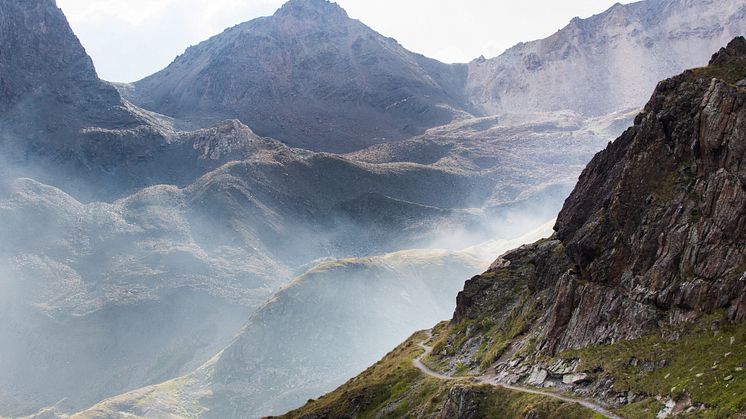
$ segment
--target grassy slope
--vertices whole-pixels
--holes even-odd
[[[731,84],[735,84],[737,82],[746,78],[746,59],[740,59],[730,64],[719,66],[713,65],[692,70],[693,75],[698,76],[704,76],[716,78]]]
[[[467,380],[455,382],[447,382],[424,376],[420,371],[414,368],[412,360],[424,351],[417,345],[427,336],[421,332],[414,335],[377,363],[336,390],[316,400],[309,401],[304,407],[286,414],[282,418],[316,417],[391,418],[414,417],[430,417],[439,413],[447,400],[449,389],[455,385],[472,389],[480,417],[501,417],[505,418],[522,417],[532,411],[536,418],[587,418],[594,417],[594,413],[572,403],[567,403],[544,397],[519,393],[491,386],[476,385]]]
[[[653,395],[669,396],[675,400],[681,400],[688,397],[696,407],[703,404],[707,407],[692,414],[697,417],[726,417],[746,411],[746,323],[734,324],[718,322],[722,316],[712,316],[691,329],[678,340],[669,341],[657,336],[650,336],[635,340],[619,342],[611,345],[599,345],[560,354],[564,357],[581,359],[581,368],[588,370],[601,369],[615,378],[615,388],[621,391],[625,390]],[[647,408],[651,401],[647,399],[624,408],[622,413],[630,417],[654,417],[660,407],[660,403],[653,409]],[[658,366],[651,371],[651,364]],[[719,324],[713,329],[712,324]],[[634,358],[638,362],[630,362]]]
[[[661,335],[650,335],[636,340],[622,341],[608,345],[596,345],[577,350],[562,352],[557,358],[581,360],[579,371],[597,371],[596,376],[608,374],[615,379],[614,390],[647,395],[643,400],[624,407],[618,411],[621,416],[631,418],[654,418],[663,404],[653,396],[669,397],[676,401],[689,399],[698,410],[689,414],[693,417],[717,418],[736,416],[746,411],[746,322],[735,324],[727,322],[722,312],[705,318],[684,330],[678,330],[679,340],[664,339]],[[484,342],[499,347],[498,354],[523,322],[522,312],[515,317],[505,322],[504,327],[498,327],[489,319],[477,319],[457,325],[439,325],[441,333],[435,340],[435,353],[457,352],[438,357],[434,356],[423,360],[435,370],[444,368],[448,358],[455,356],[467,337],[466,329],[471,329],[470,336],[481,334],[485,337]],[[486,371],[494,349],[483,343],[474,355],[475,361],[481,361],[481,369]],[[544,357],[544,362],[551,365],[556,360]]]

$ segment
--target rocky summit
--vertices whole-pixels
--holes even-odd
[[[746,39],[738,37],[713,56],[708,67],[695,69],[659,83],[649,103],[626,132],[593,158],[561,211],[552,237],[511,251],[496,260],[488,271],[466,282],[452,320],[433,329],[431,337],[416,335],[381,362],[386,363],[397,357],[405,369],[418,353],[412,346],[420,343],[433,349],[418,357],[432,373],[428,379],[420,374],[383,370],[380,363],[330,394],[287,416],[292,417],[321,417],[343,411],[356,416],[393,410],[415,414],[434,412],[445,418],[483,417],[492,407],[487,402],[501,386],[516,389],[513,399],[522,397],[521,392],[568,402],[575,400],[553,397],[565,391],[587,400],[581,405],[609,417],[665,417],[677,412],[722,417],[746,410],[744,366],[746,279],[746,94]],[[524,415],[506,396],[502,405],[507,415]],[[392,380],[402,392],[395,396],[378,386]],[[540,401],[536,401],[536,412],[545,411]]]
[[[261,135],[277,138],[291,145],[315,150],[341,152],[357,150],[372,144],[401,139],[420,133],[431,127],[446,124],[468,107],[463,90],[466,80],[466,65],[450,66],[408,51],[393,39],[382,36],[360,22],[349,18],[344,10],[326,0],[291,0],[272,16],[256,19],[236,26],[188,50],[165,69],[136,83],[127,91],[134,102],[148,109],[201,124],[217,119],[238,118]]]

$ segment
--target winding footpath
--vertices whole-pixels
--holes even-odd
[[[473,377],[454,377],[441,374],[427,367],[422,361],[423,357],[429,355],[432,351],[432,347],[427,345],[426,342],[430,341],[432,337],[432,331],[429,329],[427,338],[418,345],[423,348],[425,352],[421,355],[413,360],[413,365],[423,373],[430,377],[442,380],[449,380],[454,381],[466,378],[473,378],[479,383],[504,388],[509,390],[552,398],[566,402],[575,403],[602,415],[607,418],[612,419],[620,419],[622,418],[601,406],[590,401],[569,397],[554,393],[538,390],[510,385],[496,382],[494,376],[485,375]]]

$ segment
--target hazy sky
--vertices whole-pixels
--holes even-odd
[[[614,4],[614,0],[342,0],[336,0],[351,16],[362,21],[384,35],[395,38],[408,49],[447,62],[466,62],[481,55],[490,57],[519,42],[546,37],[567,24],[575,16],[586,17],[603,11]],[[282,4],[284,0],[57,0],[88,52],[92,56],[101,77],[111,81],[134,81],[163,68],[188,47],[222,31],[226,28],[259,16],[270,15]]]

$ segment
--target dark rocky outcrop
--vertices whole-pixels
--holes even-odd
[[[99,79],[90,58],[70,28],[64,15],[53,0],[0,1],[0,149],[2,153],[0,171],[4,176],[31,176],[82,196],[89,195],[94,188],[98,196],[117,195],[120,191],[165,181],[183,183],[205,172],[198,169],[187,173],[183,170],[184,156],[193,162],[198,159],[189,139],[179,137],[167,119],[139,109],[123,100],[112,85]],[[215,162],[207,161],[200,169],[216,167]]]
[[[453,386],[449,391],[443,407],[439,415],[439,419],[476,419],[481,418],[478,400],[475,394],[480,391],[470,387]]]
[[[59,107],[81,107],[85,105],[91,109],[104,114],[112,111],[112,107],[120,105],[119,96],[114,87],[99,80],[91,60],[70,28],[64,16],[52,0],[36,0],[32,1],[4,1],[0,3],[0,112],[5,113],[20,105],[27,111],[31,107],[23,103],[31,101],[38,106],[44,101],[52,102],[47,105],[52,109]]]
[[[522,248],[504,256],[485,274],[468,281],[458,300],[454,323],[486,316],[501,322],[520,290],[527,289],[537,303],[535,322],[528,325],[523,333],[537,338],[536,349],[552,354],[565,349],[640,337],[721,310],[728,310],[730,320],[743,321],[746,260],[746,92],[734,84],[746,75],[744,60],[746,41],[739,37],[713,57],[710,67],[693,70],[660,83],[649,103],[635,121],[635,125],[596,156],[586,168],[558,218],[553,239]]]
[[[719,66],[733,65],[743,60],[746,55],[746,40],[742,37],[737,37],[726,47],[721,48],[718,52],[713,55],[708,65]]]

